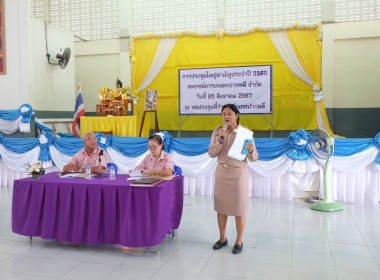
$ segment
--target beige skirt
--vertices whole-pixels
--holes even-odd
[[[218,164],[216,170],[215,176],[214,195],[214,207],[215,211],[221,214],[232,216],[245,216],[248,214],[249,194],[248,169],[246,165],[242,167],[234,168],[225,168]]]

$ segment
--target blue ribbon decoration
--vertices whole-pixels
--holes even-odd
[[[127,157],[137,157],[143,154],[147,151],[148,147],[147,148],[148,138],[146,137],[127,137],[111,136],[112,138],[112,145],[111,147],[118,152]]]
[[[380,151],[375,158],[374,161],[375,163],[380,164]]]
[[[259,156],[259,160],[264,161],[270,161],[278,158],[285,154],[285,153],[289,151],[289,143],[288,145],[289,140],[286,138],[256,138],[255,140],[256,146]]]
[[[374,144],[379,150],[380,148],[380,132],[378,133],[377,134],[374,139]]]
[[[19,111],[22,117],[21,122],[24,123],[30,123],[31,121],[33,110],[31,105],[27,104],[24,104],[20,106]]]
[[[350,156],[364,151],[370,148],[374,147],[375,143],[373,138],[355,139],[339,138],[335,138],[334,141],[334,156]]]
[[[210,143],[210,139],[208,138],[175,138],[173,139],[172,140],[172,146],[173,150],[182,155],[189,156],[195,156],[206,153],[208,152],[208,148]]]
[[[39,135],[39,143],[40,149],[39,160],[43,161],[44,162],[52,160],[51,155],[49,149],[50,145],[52,145],[54,141],[54,139],[53,134],[49,133],[43,133]]]
[[[12,121],[16,120],[20,117],[20,113],[18,109],[16,110],[0,110],[0,119],[6,120],[8,121]]]
[[[0,146],[2,143],[2,139],[3,137],[1,133],[0,134]],[[0,153],[0,160],[2,158]]]
[[[96,136],[98,144],[99,147],[106,150],[111,144],[112,142],[112,140],[111,136],[106,135],[102,133],[96,133]]]
[[[2,143],[5,149],[10,151],[14,153],[20,154],[28,152],[33,149],[37,147],[39,143],[37,138],[8,138],[4,137],[3,139],[2,137]]]
[[[310,137],[310,133],[306,132],[304,129],[300,129],[296,132],[291,132],[288,138],[288,143],[291,150],[287,153],[287,155],[290,159],[295,160],[299,160],[304,161],[309,159],[313,157],[313,153],[309,150],[308,146],[308,142]]]
[[[173,143],[171,135],[166,131],[161,131],[158,133],[162,133],[164,134],[163,141],[164,147],[164,151],[168,153],[172,153],[173,152],[172,141]],[[157,134],[156,132],[155,134]]]
[[[71,133],[54,133],[57,135],[61,137],[72,138],[75,136]]]
[[[62,153],[72,156],[74,156],[76,153],[84,148],[83,139],[78,137],[74,137],[72,138],[55,138],[54,140],[54,144],[57,149],[58,150]]]
[[[34,117],[35,121],[35,125],[44,132],[54,133],[56,132],[52,129],[44,125],[35,119],[35,117],[36,116],[32,116],[33,119]]]
[[[380,132],[378,133],[377,134],[374,139],[374,144],[379,150],[380,148]],[[374,160],[375,163],[380,164],[380,153],[379,151],[375,159]]]

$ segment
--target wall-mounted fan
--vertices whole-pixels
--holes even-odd
[[[323,200],[312,205],[311,209],[319,211],[331,212],[341,210],[343,209],[343,204],[335,202],[332,198],[332,193],[331,182],[332,184],[331,175],[331,165],[330,158],[334,152],[334,140],[325,130],[321,128],[313,129],[310,134],[309,145],[311,149],[315,156],[323,160],[326,160],[323,172],[323,187],[324,195]]]
[[[70,55],[71,55],[71,51],[70,48],[66,47],[63,53],[64,54],[58,54],[56,55],[57,61],[51,61],[50,58],[50,54],[48,53],[46,54],[48,59],[49,64],[60,65],[58,66],[62,69],[65,69],[69,61]]]
[[[48,61],[49,64],[58,65],[61,69],[65,69],[69,61],[71,53],[71,49],[67,47],[65,48],[63,53],[61,54],[56,54],[56,60],[51,59],[51,56],[48,49],[47,30],[47,23],[45,20],[45,32],[46,50],[46,54]]]

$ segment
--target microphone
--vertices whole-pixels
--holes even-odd
[[[105,175],[101,173],[101,156],[103,155],[103,151],[102,148],[99,152],[99,156],[98,160],[99,164],[99,169],[98,173],[95,177],[99,178],[104,177],[105,177]]]
[[[224,136],[221,136],[220,139],[219,143],[220,142],[222,145],[224,142]],[[227,129],[227,124],[224,123],[222,128],[225,132]]]

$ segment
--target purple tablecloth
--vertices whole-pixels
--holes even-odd
[[[169,230],[178,228],[181,220],[183,207],[183,177],[179,176],[170,181],[165,181],[154,187],[130,187],[131,181],[126,181],[128,175],[118,174],[113,182],[108,177],[89,180],[82,178],[58,178],[56,173],[48,173],[37,180],[26,178],[14,181],[12,212],[12,232],[27,236],[39,236],[45,239],[53,239],[65,242],[95,244],[119,244],[130,247],[148,247],[158,245],[166,236]]]

